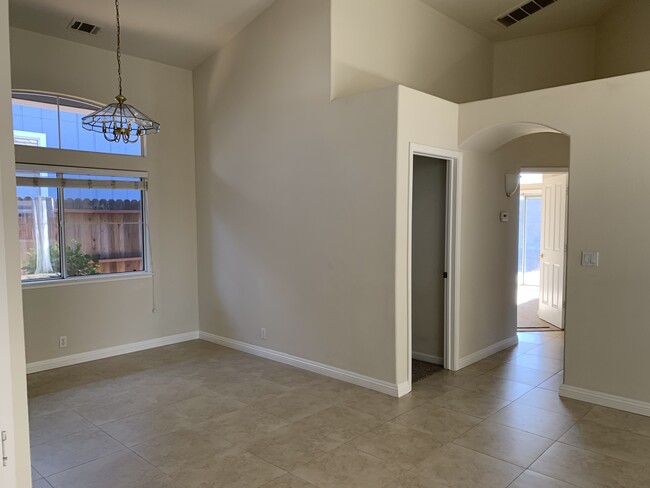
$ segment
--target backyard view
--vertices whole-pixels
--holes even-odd
[[[138,271],[144,270],[144,241],[142,211],[142,191],[134,190],[91,188],[66,188],[17,186],[20,249],[23,280],[45,279]],[[92,178],[87,175],[64,175],[67,179]],[[53,174],[46,174],[45,178],[51,179]],[[65,264],[62,269],[62,257]]]

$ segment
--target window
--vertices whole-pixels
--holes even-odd
[[[22,91],[12,91],[12,107],[14,134],[14,144],[21,145],[125,155],[143,156],[142,142],[134,144],[117,144],[106,141],[102,134],[89,131],[82,128],[82,117],[98,109],[100,105],[77,99],[72,97]]]
[[[19,165],[17,172],[17,192],[21,267],[23,281],[47,280],[58,280],[75,277],[144,271],[148,268],[145,260],[146,238],[145,211],[146,174],[140,173],[103,171],[74,168],[48,167],[28,165]]]

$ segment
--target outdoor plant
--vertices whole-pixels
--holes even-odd
[[[99,264],[94,260],[92,256],[83,252],[79,242],[72,240],[70,245],[65,246],[66,266],[67,276],[81,276],[94,275],[99,273]],[[34,274],[36,269],[36,250],[35,248],[28,251],[24,265],[22,269],[25,274]],[[60,261],[60,250],[58,242],[50,245],[50,257],[54,272],[59,273],[61,268]]]

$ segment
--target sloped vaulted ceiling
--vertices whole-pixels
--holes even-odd
[[[185,68],[192,69],[222,46],[276,0],[127,0],[120,3],[123,47],[125,53]],[[115,48],[115,9],[113,0],[94,0],[90,1],[68,0],[10,0],[10,22],[12,26],[111,50]],[[102,30],[95,36],[68,30],[67,27],[73,17],[100,26]]]

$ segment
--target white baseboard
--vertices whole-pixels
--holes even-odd
[[[435,356],[414,351],[412,353],[412,358],[421,361],[433,364],[439,365],[443,365],[444,361],[442,357]]]
[[[75,354],[57,358],[30,363],[27,364],[27,374],[83,363],[91,361],[120,355],[188,341],[199,339],[199,331],[191,332],[179,334],[122,345],[98,350]]]
[[[396,397],[402,396],[411,391],[408,382],[398,385],[356,373],[270,349],[227,338],[206,332],[200,330],[198,338],[230,348],[238,350],[320,374],[339,380],[367,388]]]
[[[572,399],[579,400],[599,405],[629,412],[650,417],[650,403],[586,389],[568,385],[560,385],[560,396]]]
[[[401,397],[411,392],[412,390],[411,382],[410,381],[406,381],[397,385],[397,397]]]
[[[468,355],[460,358],[458,366],[461,369],[503,350],[518,344],[518,337],[515,333],[515,335],[499,342]]]

